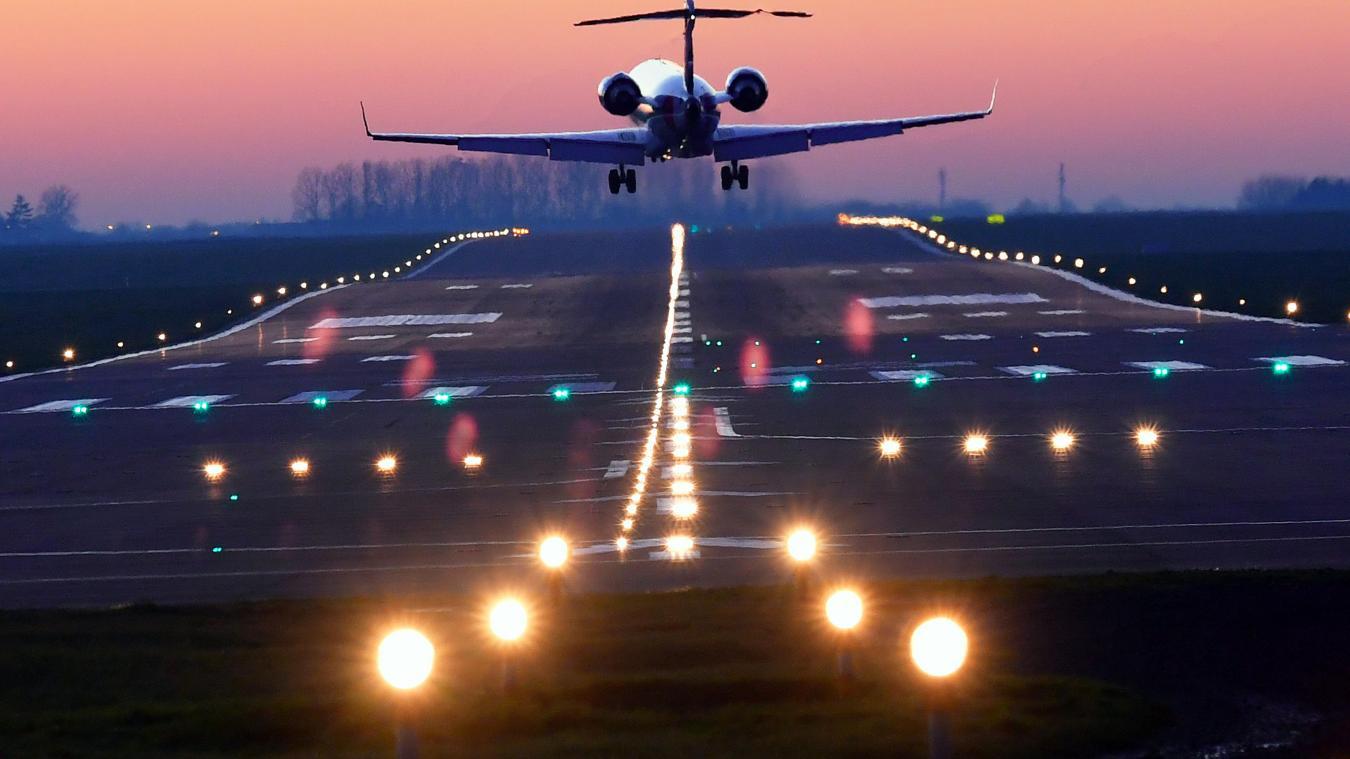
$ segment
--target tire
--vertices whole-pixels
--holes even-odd
[[[608,176],[609,191],[614,195],[618,195],[620,190],[621,180],[618,170],[611,169]]]
[[[723,191],[729,191],[733,183],[733,177],[731,169],[729,165],[723,165],[721,168],[721,183]]]
[[[742,190],[747,190],[749,183],[749,167],[743,165],[739,167],[736,178],[739,185]]]
[[[624,183],[629,194],[635,194],[637,187],[636,171],[632,169],[628,169],[624,178]]]

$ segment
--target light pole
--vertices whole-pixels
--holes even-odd
[[[826,602],[825,608],[827,619],[837,632],[838,646],[837,660],[839,676],[842,682],[847,683],[853,681],[854,673],[852,655],[852,633],[861,622],[863,613],[863,603],[859,594],[850,589],[842,589],[831,594]]]
[[[435,647],[421,632],[411,628],[402,628],[389,633],[381,642],[377,651],[377,669],[387,684],[395,690],[396,702],[395,730],[396,738],[396,756],[400,759],[416,759],[419,754],[418,738],[412,718],[410,700],[415,691],[428,679],[433,669],[435,657]]]
[[[930,679],[928,719],[929,729],[929,756],[933,759],[947,759],[951,756],[949,714],[950,708],[947,686],[950,677],[958,672],[965,662],[969,644],[967,635],[958,623],[948,617],[934,617],[923,622],[912,633],[910,641],[911,656],[918,669]]]
[[[489,627],[502,646],[502,687],[504,692],[514,692],[517,682],[514,656],[515,646],[525,633],[528,625],[528,612],[520,602],[513,598],[506,598],[496,603],[490,611],[489,620]]]
[[[539,552],[540,561],[549,572],[549,596],[555,606],[561,604],[562,586],[562,571],[570,556],[570,546],[563,537],[555,535],[547,538],[540,543]]]

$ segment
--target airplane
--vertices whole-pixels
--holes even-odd
[[[685,66],[665,59],[650,59],[627,71],[607,76],[598,86],[599,104],[612,115],[632,118],[634,128],[593,131],[525,134],[428,134],[371,132],[363,103],[361,108],[367,136],[378,141],[452,145],[460,150],[546,157],[556,161],[574,161],[618,165],[608,173],[609,191],[616,196],[622,187],[636,193],[636,172],[630,166],[681,158],[711,157],[721,165],[721,184],[724,192],[737,185],[743,190],[749,187],[749,168],[741,161],[811,150],[815,147],[901,134],[908,129],[986,118],[993,113],[997,82],[987,110],[894,119],[788,125],[756,125],[722,126],[719,105],[729,104],[740,112],[756,112],[768,101],[768,85],[763,73],[753,68],[741,67],[731,71],[721,92],[694,73],[694,30],[697,19],[732,19],[763,15],[785,18],[806,18],[812,15],[804,12],[696,8],[696,0],[686,0],[686,8],[580,21],[575,26],[619,24],[645,20],[684,19]]]

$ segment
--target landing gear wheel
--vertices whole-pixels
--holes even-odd
[[[610,169],[608,176],[609,191],[614,195],[618,195],[622,181],[619,171],[616,169]]]
[[[624,184],[629,194],[635,194],[637,187],[636,171],[632,169],[628,169],[625,174],[624,179]]]
[[[723,165],[721,168],[721,186],[724,191],[728,191],[730,190],[735,179],[731,166],[727,165]]]
[[[741,165],[736,173],[736,178],[741,190],[747,190],[749,183],[749,166]]]

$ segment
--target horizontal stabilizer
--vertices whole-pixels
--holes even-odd
[[[609,18],[586,20],[578,22],[574,26],[589,26],[624,23],[647,20],[659,20],[684,19],[691,16],[695,18],[744,18],[756,15],[767,15],[785,18],[808,18],[813,14],[797,11],[771,11],[762,9],[750,10],[728,9],[709,9],[699,8],[692,10],[682,8],[673,10],[642,13]]]

